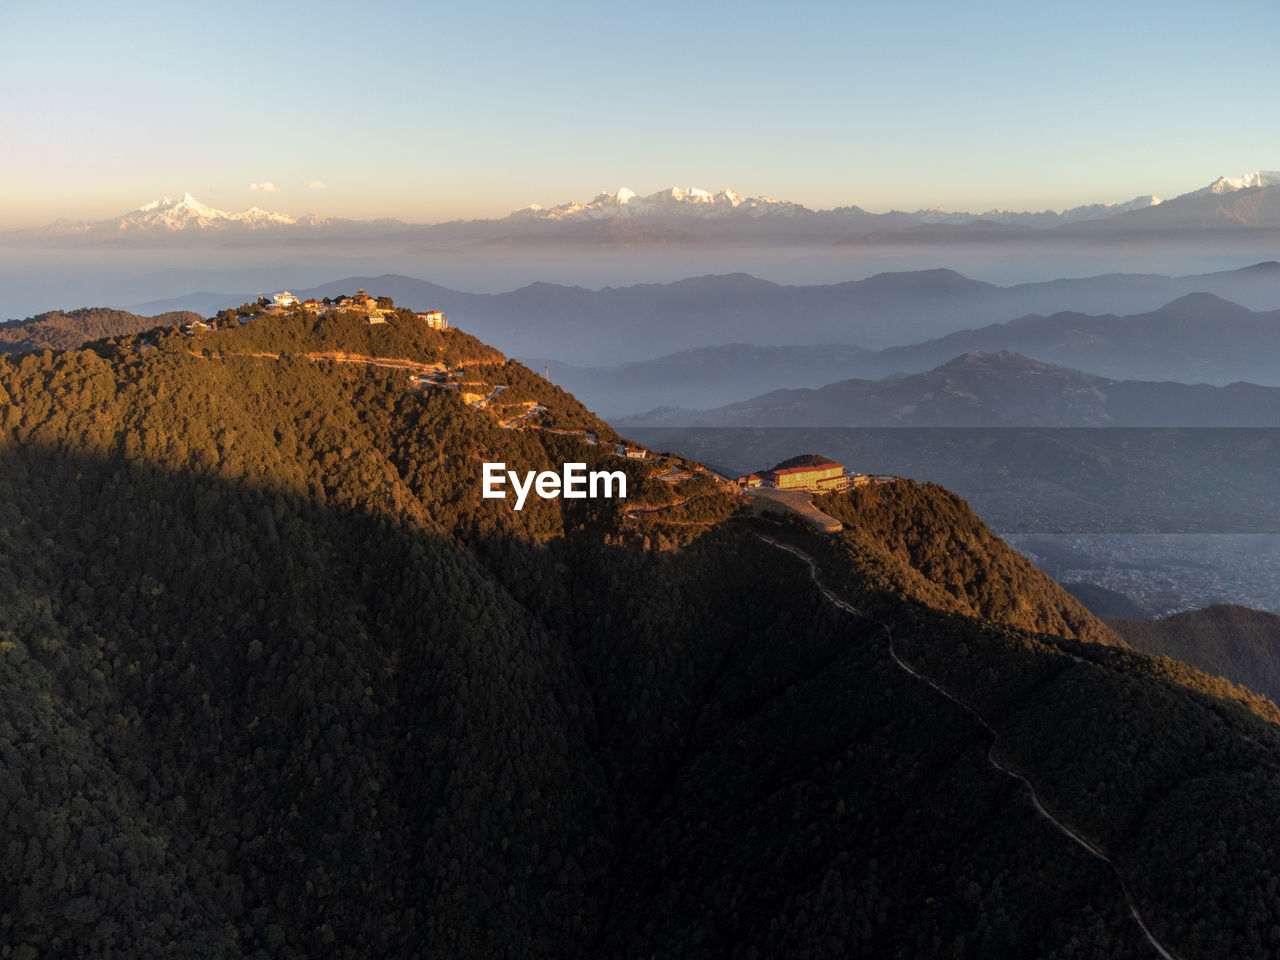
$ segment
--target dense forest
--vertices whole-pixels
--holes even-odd
[[[6,869],[0,877],[0,956],[349,957],[1136,957],[1150,954],[1115,873],[1048,826],[1019,785],[989,765],[990,735],[976,720],[894,665],[882,621],[914,664],[965,695],[1000,732],[999,753],[1033,779],[1042,799],[1107,850],[1154,930],[1184,957],[1272,957],[1280,938],[1274,855],[1280,843],[1280,715],[1266,699],[1180,664],[1138,653],[990,534],[960,500],[936,487],[893,482],[823,499],[847,529],[833,538],[748,514],[705,474],[666,484],[653,464],[613,456],[614,432],[567,395],[459,330],[430,331],[400,313],[386,325],[292,313],[190,338],[172,329],[97,341],[82,349],[0,359],[0,812]],[[531,500],[522,511],[480,496],[480,464],[490,459],[523,469],[553,469],[569,459],[629,474],[629,500]],[[506,387],[493,399],[547,408],[516,426],[505,411],[463,402],[463,387],[415,386],[406,363],[444,368],[457,382]],[[759,537],[762,532],[814,555],[823,582],[871,616],[850,616],[825,599],[805,565]]]
[[[1012,626],[1109,644],[1122,642],[1061,587],[1020,554],[1007,548],[972,512],[962,499],[936,485],[897,480],[892,483],[862,486],[821,499],[822,509],[847,526],[839,541],[849,561],[888,595],[891,606],[906,595],[935,608],[996,621]]]
[[[76,348],[90,341],[108,337],[117,337],[148,330],[161,326],[177,326],[201,319],[198,314],[187,311],[178,311],[147,317],[115,309],[86,307],[65,312],[60,310],[50,311],[30,318],[0,323],[0,352],[21,353],[50,349],[59,350]]]
[[[1235,605],[1221,604],[1177,614],[1158,620],[1117,619],[1110,624],[1132,647],[1148,653],[1165,655],[1242,684],[1280,702],[1280,616]]]

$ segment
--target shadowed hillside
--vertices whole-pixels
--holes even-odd
[[[643,497],[653,478],[570,430],[615,435],[574,400],[463,333],[426,331],[402,315],[383,326],[289,315],[191,339],[166,331],[97,344],[92,350],[0,359],[0,810],[10,869],[0,881],[0,945],[23,957],[92,955],[293,957],[924,956],[1133,957],[1147,950],[1114,871],[1051,828],[1018,783],[991,766],[989,730],[894,664],[882,626],[834,606],[804,565],[756,535],[764,530],[817,556],[824,585],[889,625],[906,656],[976,705],[1000,734],[999,754],[1031,778],[1044,802],[1106,849],[1159,936],[1190,957],[1262,956],[1280,915],[1267,887],[1274,858],[1280,715],[1270,703],[1200,672],[1118,647],[1109,630],[990,535],[960,501],[938,488],[895,483],[828,500],[848,526],[837,539],[715,511],[662,540],[618,500],[535,500],[522,511],[478,495],[482,460],[546,470],[571,458],[626,470]],[[417,387],[404,363],[456,371],[458,381],[499,385],[557,418],[520,425],[444,386]]]
[[[1160,620],[1119,619],[1111,622],[1111,627],[1137,649],[1153,654],[1165,655],[1230,679],[1266,695],[1274,701],[1280,701],[1280,617],[1270,613],[1232,605],[1217,605],[1202,609],[1176,614]]]

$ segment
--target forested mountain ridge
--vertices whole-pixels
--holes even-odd
[[[882,485],[858,487],[843,495],[824,498],[824,511],[843,522],[847,532],[839,539],[864,578],[894,599],[911,596],[931,608],[992,621],[1012,627],[1118,646],[1125,643],[1057,584],[992,534],[960,498],[936,485],[920,485],[900,480],[888,492]]]
[[[481,460],[543,470],[571,458],[627,471],[641,503],[677,502],[679,491],[570,430],[617,436],[575,401],[464,333],[291,314],[189,339],[172,330],[96,343],[89,349],[0,360],[0,818],[9,868],[0,879],[0,947],[17,956],[620,956],[1133,957],[1147,950],[1113,874],[1049,830],[1017,786],[990,770],[986,731],[892,665],[878,627],[832,608],[801,565],[756,537],[757,528],[806,547],[834,589],[892,627],[910,658],[978,704],[1002,733],[1001,754],[1025,770],[1055,809],[1107,848],[1157,931],[1187,957],[1267,956],[1278,910],[1271,892],[1280,736],[1271,704],[1196,671],[1117,647],[1108,630],[1027,568],[945,491],[901,482],[826,500],[847,530],[833,539],[736,515],[730,502],[676,525],[613,501],[530,500],[523,511],[478,496]],[[506,386],[497,399],[546,406],[550,429],[464,402],[461,388],[417,387],[394,361],[458,371],[456,380]]]
[[[1248,686],[1280,703],[1280,617],[1268,612],[1234,605],[1218,604],[1203,609],[1187,611],[1158,620],[1117,619],[1111,622],[1111,627],[1137,649],[1150,653],[1167,655]]]
[[[56,310],[25,319],[0,323],[0,352],[22,353],[50,349],[58,350],[76,348],[89,341],[106,337],[116,337],[151,329],[160,326],[177,326],[200,318],[198,314],[184,310],[168,312],[152,316],[142,316],[122,310],[86,307],[67,312]]]
[[[592,462],[606,458],[605,447],[589,448],[573,436],[544,431],[501,430],[503,414],[527,411],[530,400],[545,408],[538,421],[554,428],[597,432],[603,441],[617,437],[611,429],[557,388],[458,330],[430,331],[414,319],[372,326],[354,314],[320,320],[300,312],[280,317],[265,317],[238,328],[191,337],[165,329],[43,358],[29,356],[11,362],[2,379],[0,426],[21,444],[54,449],[79,447],[171,469],[209,471],[307,495],[320,503],[379,510],[420,521],[451,507],[445,527],[510,523],[510,508],[479,500],[479,454],[507,453],[511,464],[543,462],[561,452]],[[417,385],[406,374],[431,368],[453,373],[449,389]],[[539,500],[522,510],[531,530],[550,515]],[[482,410],[460,401],[461,395],[485,397],[500,382],[503,392]],[[445,452],[444,440],[466,437],[467,448]],[[609,457],[610,468],[626,466]]]

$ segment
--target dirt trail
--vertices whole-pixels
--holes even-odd
[[[757,537],[775,547],[796,556],[808,565],[811,577],[827,600],[845,612],[878,625],[885,632],[891,657],[898,667],[962,708],[975,718],[991,736],[992,742],[986,758],[994,769],[1018,782],[1025,788],[1038,815],[1052,825],[1055,829],[1111,868],[1118,880],[1132,917],[1149,943],[1163,960],[1178,960],[1175,954],[1158,941],[1145,922],[1117,865],[1094,844],[1075,829],[1051,814],[1043,805],[1034,786],[1027,777],[1013,770],[996,756],[1000,735],[974,706],[913,667],[903,659],[897,651],[892,630],[888,625],[869,616],[841,598],[820,581],[815,560],[800,549],[757,533]]]

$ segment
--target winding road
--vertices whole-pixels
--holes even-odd
[[[696,501],[711,493],[719,491],[705,490],[676,502],[649,506],[645,505],[627,506],[624,513],[628,519],[635,519],[640,515],[648,515],[674,509]],[[706,526],[717,521],[711,520],[672,520],[645,516],[652,522],[670,525],[687,526]]]
[[[885,632],[890,656],[899,668],[928,686],[972,715],[991,736],[992,740],[986,759],[994,769],[1017,781],[1025,788],[1038,815],[1052,825],[1055,829],[1111,868],[1118,880],[1132,917],[1149,943],[1163,960],[1179,960],[1173,952],[1156,939],[1144,920],[1117,865],[1096,846],[1077,831],[1056,817],[1045,808],[1030,780],[1001,762],[996,755],[1000,735],[974,706],[911,666],[897,652],[892,631],[888,625],[871,617],[841,598],[820,580],[815,559],[798,548],[756,532],[761,540],[800,559],[808,565],[812,580],[826,599],[840,609],[852,615],[876,624]]]
[[[504,429],[516,429],[516,425],[531,417],[543,412],[548,408],[535,401],[525,401],[523,404],[526,408],[525,412],[509,419],[500,422],[499,426]]]

